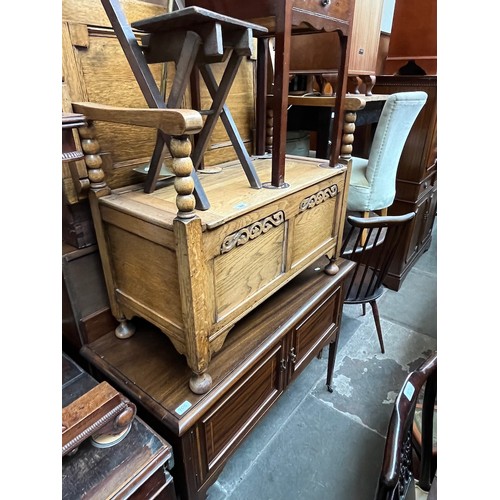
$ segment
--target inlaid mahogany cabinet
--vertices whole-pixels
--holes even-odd
[[[191,376],[190,370],[167,338],[147,322],[140,322],[135,336],[120,341],[112,332],[83,347],[81,353],[100,375],[118,387],[137,405],[139,414],[147,415],[149,423],[173,445],[175,465],[172,471],[177,491],[183,500],[204,499],[208,488],[217,478],[228,459],[245,437],[264,416],[290,384],[325,347],[329,345],[328,370],[329,377],[333,371],[342,311],[344,284],[354,266],[352,262],[339,259],[339,272],[334,276],[328,276],[321,270],[328,259],[324,258],[312,265],[238,323],[227,339],[225,347],[214,356],[211,365],[213,387],[204,395],[197,395],[188,389],[187,382]]]

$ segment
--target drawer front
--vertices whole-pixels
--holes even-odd
[[[173,478],[165,467],[161,467],[154,472],[129,498],[132,500],[158,499],[171,500],[177,500]]]
[[[297,26],[303,23],[307,24],[318,30],[322,30],[331,31],[335,29],[340,29],[346,32],[348,26],[352,21],[354,9],[353,8],[354,3],[350,0],[293,0],[292,5],[292,25]]]
[[[337,332],[337,327],[339,323],[341,310],[341,289],[340,287],[331,295],[312,311],[306,317],[295,329],[290,354],[291,368],[293,376],[297,376],[307,365],[310,359],[315,356],[320,349],[324,346],[326,341],[331,341]]]
[[[400,179],[396,179],[396,200],[410,203],[420,199],[427,195],[427,194],[433,187],[436,182],[437,173],[434,169],[426,178],[421,181],[417,182]]]
[[[292,25],[310,28],[311,26],[316,30],[323,30],[330,31],[339,29],[346,33],[348,26],[352,21],[354,10],[354,3],[350,0],[292,0]],[[257,2],[241,0],[185,0],[186,7],[195,5],[225,15],[244,20],[248,20],[268,28],[271,35],[275,30],[275,23],[270,21],[266,18],[279,16],[279,9],[285,10],[285,2],[278,2],[271,0],[264,0]]]
[[[283,391],[284,379],[284,373],[280,367],[283,356],[283,345],[280,341],[260,362],[256,364],[247,376],[212,410],[204,417],[198,427],[198,437],[204,457],[204,465],[200,475],[203,483],[214,470],[225,462],[237,445],[246,435]]]

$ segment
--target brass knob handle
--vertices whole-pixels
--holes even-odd
[[[328,6],[330,4],[330,0],[321,0],[321,5],[324,7]]]

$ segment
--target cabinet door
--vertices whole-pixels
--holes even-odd
[[[391,206],[390,215],[400,215],[412,211],[416,211],[416,216],[410,224],[404,244],[400,248],[396,257],[391,265],[390,272],[399,275],[411,264],[415,261],[432,230],[432,224],[434,220],[434,214],[432,211],[435,207],[436,192],[434,188],[430,187],[425,195],[421,197],[419,201],[415,203],[409,203],[398,200]]]
[[[283,391],[285,380],[285,338],[279,342],[258,360],[241,382],[222,399],[218,402],[216,406],[203,417],[196,430],[196,438],[202,451],[200,477],[200,484],[204,483],[216,470],[224,464],[236,447],[272,405]]]
[[[341,287],[338,287],[331,295],[311,310],[304,320],[299,323],[291,334],[291,341],[288,347],[289,373],[290,378],[296,377],[309,363],[312,357],[316,356],[323,346],[334,339],[338,332],[338,327],[340,320],[340,315],[342,306]]]
[[[437,208],[437,185],[435,184],[425,201],[420,210],[422,210],[422,221],[420,231],[419,247],[423,247],[427,244],[432,232],[435,217]]]

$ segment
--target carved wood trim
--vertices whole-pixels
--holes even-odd
[[[243,245],[249,241],[254,239],[270,230],[273,227],[277,227],[286,221],[284,212],[280,210],[271,215],[253,223],[227,236],[222,243],[220,253],[223,254],[228,252],[237,246]]]
[[[315,207],[330,198],[334,198],[338,193],[338,188],[337,184],[334,184],[304,199],[300,204],[299,209],[301,212]]]

